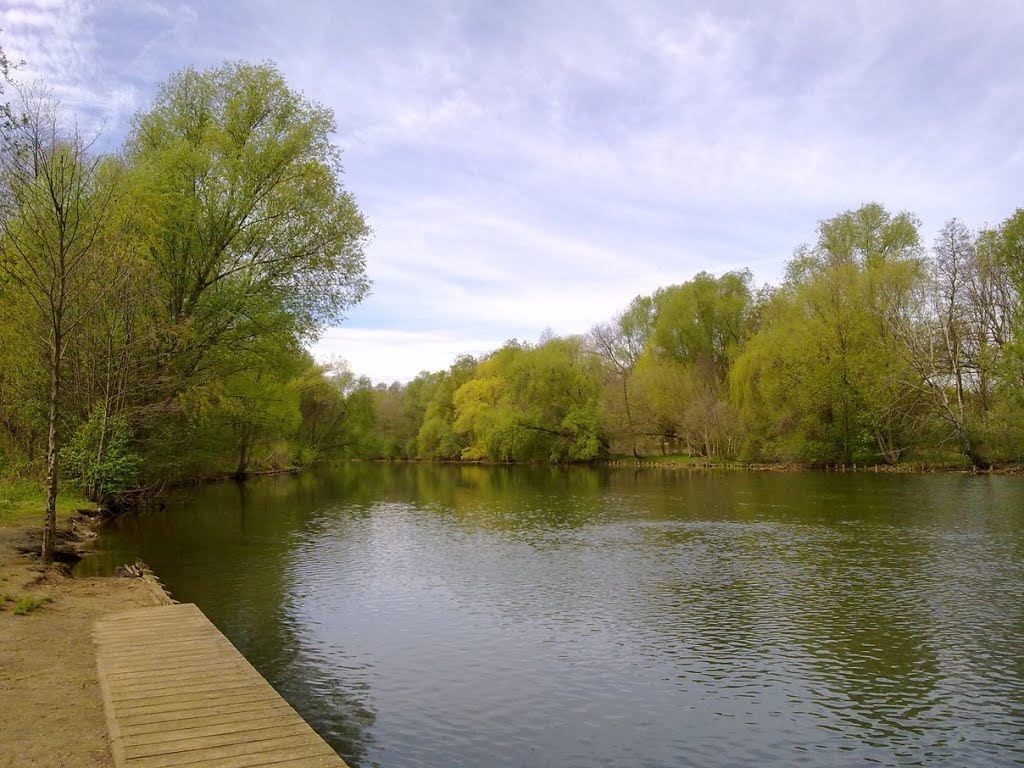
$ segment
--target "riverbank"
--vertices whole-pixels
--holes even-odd
[[[909,474],[963,474],[986,475],[1018,475],[1024,473],[1024,468],[1016,464],[1002,465],[981,469],[965,464],[950,464],[919,462],[909,462],[894,464],[853,463],[849,464],[806,464],[789,462],[769,463],[750,463],[669,458],[661,459],[644,459],[622,458],[600,462],[595,465],[617,468],[669,469],[690,470],[741,470],[761,472],[814,472],[837,473]]]
[[[22,507],[9,504],[0,524],[0,729],[0,764],[28,768],[92,768],[113,766],[98,679],[91,627],[98,618],[117,611],[159,604],[167,599],[157,584],[149,579],[104,577],[72,578],[67,567],[59,563],[44,568],[37,555],[41,542],[41,521],[25,514]],[[69,511],[65,501],[59,521],[60,541],[65,548],[79,545],[89,521]]]
[[[605,459],[580,462],[511,461],[497,462],[482,460],[377,459],[347,459],[346,462],[357,463],[364,462],[380,464],[414,464],[495,467],[520,466],[581,467],[682,470],[734,470],[783,473],[790,472],[856,473],[891,474],[969,474],[1012,475],[1024,474],[1024,467],[1017,464],[1006,464],[979,469],[966,463],[950,463],[917,461],[894,464],[856,462],[848,464],[822,464],[791,462],[746,462],[683,456],[650,456],[638,458],[621,455]]]

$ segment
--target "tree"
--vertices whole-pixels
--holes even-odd
[[[766,305],[762,326],[737,360],[732,375],[733,399],[744,413],[752,431],[764,436],[769,451],[783,457],[848,464],[858,455],[874,452],[892,463],[900,457],[920,416],[912,374],[900,356],[898,341],[893,334],[894,317],[907,308],[907,297],[922,275],[916,220],[908,213],[890,214],[877,204],[871,203],[820,223],[816,246],[800,248],[788,266],[786,281]]]
[[[984,469],[990,465],[980,446],[980,424],[989,399],[987,392],[989,378],[983,353],[985,332],[980,321],[983,315],[972,303],[972,285],[977,285],[980,277],[976,237],[960,221],[953,219],[947,222],[935,240],[925,280],[908,297],[911,303],[907,311],[891,316],[892,329],[900,341],[906,360],[915,372],[918,385],[931,411],[961,451],[975,467]]]
[[[726,379],[732,362],[750,334],[753,306],[750,272],[728,272],[719,278],[703,271],[687,282],[658,290],[653,296],[654,314],[651,334],[641,377],[650,432],[657,434],[662,450],[677,450],[681,441],[686,452],[714,456],[733,452],[736,434],[736,419],[726,395]]]
[[[473,376],[456,391],[453,397],[456,416],[454,430],[468,441],[462,458],[501,461],[539,460],[556,462],[590,460],[607,452],[607,443],[601,429],[598,401],[599,375],[595,361],[580,337],[548,337],[535,347],[512,341],[480,363]]]
[[[162,395],[170,399],[186,385],[219,375],[232,350],[243,350],[269,334],[312,340],[326,323],[336,323],[368,290],[363,249],[370,233],[353,199],[341,184],[340,151],[330,142],[335,126],[332,112],[289,88],[273,65],[233,62],[204,72],[188,69],[176,74],[160,89],[151,108],[136,117],[126,147],[151,258],[161,290],[160,360],[166,375]]]
[[[15,69],[19,66],[18,62],[12,63],[9,59],[2,47],[0,47],[0,95],[4,94],[5,90],[3,85],[11,83],[11,71]],[[9,130],[13,125],[14,116],[9,104],[10,103],[4,102],[0,105],[0,127],[5,131]]]
[[[458,459],[466,447],[466,438],[455,430],[456,413],[455,394],[466,382],[479,374],[477,361],[472,356],[460,356],[448,371],[435,374],[422,374],[410,383],[406,409],[411,417],[420,419],[415,442],[415,457],[431,459]]]
[[[687,364],[710,363],[723,379],[733,355],[747,337],[752,296],[750,287],[751,275],[749,271],[727,273],[718,278],[706,272],[699,273],[691,280],[683,284],[660,289],[654,295],[655,311],[651,339],[659,355]]]
[[[0,270],[27,296],[39,322],[40,338],[46,351],[49,386],[47,422],[47,495],[42,553],[44,563],[52,560],[56,534],[56,500],[58,488],[59,429],[63,363],[68,340],[104,296],[117,286],[117,279],[100,286],[94,278],[103,265],[104,234],[117,184],[116,171],[90,152],[90,146],[74,128],[65,127],[59,106],[41,89],[22,90],[22,114],[5,136],[0,171],[6,196],[0,218]]]
[[[591,349],[605,362],[608,375],[608,383],[611,396],[604,399],[605,416],[615,416],[621,403],[623,427],[633,455],[639,457],[637,446],[637,431],[631,401],[631,380],[637,363],[650,337],[654,313],[654,303],[651,297],[636,296],[625,311],[619,314],[610,322],[597,325],[592,330],[588,339]]]

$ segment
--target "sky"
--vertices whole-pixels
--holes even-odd
[[[814,241],[817,222],[870,201],[918,215],[926,243],[951,216],[976,228],[1000,223],[1024,202],[1024,1],[975,0],[762,2],[457,0],[343,1],[0,0],[0,44],[11,59],[24,60],[18,80],[43,79],[82,125],[102,130],[99,145],[114,150],[167,75],[186,66],[209,68],[227,59],[274,60],[290,84],[335,111],[345,181],[374,232],[366,257],[373,292],[311,348],[320,360],[346,359],[354,371],[382,383],[448,367],[459,354],[482,354],[513,338],[534,342],[545,332],[580,334],[625,308],[634,296],[689,279],[699,271],[751,270],[757,283],[776,282],[797,245]]]

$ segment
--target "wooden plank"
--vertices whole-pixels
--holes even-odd
[[[279,699],[263,694],[245,694],[207,702],[194,702],[185,707],[148,707],[142,710],[136,709],[127,710],[120,715],[120,720],[127,724],[137,724],[161,722],[196,717],[213,716],[227,712],[254,711],[277,703]]]
[[[210,677],[227,670],[232,671],[242,668],[239,664],[228,661],[207,661],[209,662],[183,664],[172,669],[168,668],[153,668],[127,672],[112,673],[111,678],[115,680],[129,680],[135,682],[155,682],[166,679],[177,679],[183,674],[199,677]]]
[[[221,765],[229,758],[242,758],[269,757],[291,758],[301,756],[316,756],[325,755],[331,750],[326,744],[316,745],[310,741],[307,733],[298,735],[279,737],[264,741],[251,742],[247,741],[227,745],[194,749],[185,749],[169,754],[134,757],[126,764],[135,768],[168,768],[206,761]]]
[[[123,739],[126,748],[162,741],[193,737],[215,736],[227,733],[235,733],[260,731],[278,725],[286,725],[294,721],[287,712],[274,715],[272,711],[265,715],[255,716],[251,713],[245,713],[236,719],[216,724],[207,723],[166,726],[155,732],[134,732],[132,736]]]
[[[147,608],[104,617],[94,628],[100,682],[116,768],[174,768],[178,766],[232,768],[271,767],[345,768],[345,763],[273,689],[193,604]]]
[[[249,720],[255,717],[268,716],[282,708],[278,703],[259,702],[259,707],[253,707],[252,702],[242,702],[235,705],[226,705],[205,710],[190,710],[163,715],[151,715],[139,717],[125,716],[121,719],[126,725],[130,725],[132,733],[143,736],[147,733],[208,725],[218,725]]]
[[[235,677],[204,685],[187,686],[181,685],[181,681],[174,687],[138,688],[123,692],[118,698],[113,699],[114,708],[119,712],[130,713],[138,707],[145,707],[151,710],[156,706],[187,702],[217,702],[222,696],[225,700],[238,695],[245,695],[252,692],[247,682],[239,680]],[[265,691],[267,697],[272,697],[272,688]]]
[[[307,748],[294,749],[290,755],[287,750],[259,755],[245,755],[204,759],[188,764],[188,768],[277,768],[282,765],[299,766],[306,768],[336,768],[338,756],[317,753]]]
[[[138,672],[153,670],[165,670],[173,666],[174,668],[185,667],[202,663],[211,664],[222,663],[224,655],[222,648],[218,650],[199,651],[194,654],[177,658],[169,654],[163,658],[139,658],[138,654],[121,656],[113,655],[109,657],[111,662],[117,662],[115,674]]]
[[[306,737],[309,727],[306,723],[293,721],[288,723],[275,725],[268,728],[247,731],[231,730],[225,733],[202,735],[188,734],[158,741],[151,741],[131,746],[124,744],[125,753],[129,759],[134,758],[153,757],[184,752],[193,752],[225,747],[232,748],[239,746],[239,734],[245,733],[245,746],[261,747],[262,742],[271,741],[277,743],[282,740],[297,737]]]
[[[185,710],[199,710],[205,708],[214,708],[223,704],[233,704],[245,702],[255,705],[262,703],[277,701],[277,694],[271,690],[269,693],[265,691],[246,691],[233,693],[219,697],[215,694],[202,696],[181,697],[168,701],[151,704],[115,708],[121,716],[128,717],[138,715],[145,715],[178,712]]]

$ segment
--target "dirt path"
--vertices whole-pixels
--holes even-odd
[[[136,578],[70,578],[59,567],[44,569],[37,559],[20,553],[19,548],[36,546],[40,536],[36,530],[0,527],[0,735],[0,765],[21,768],[91,768],[95,766],[112,766],[103,707],[97,679],[95,653],[91,636],[93,622],[105,614],[160,603],[160,595],[152,583]],[[26,596],[52,599],[27,615],[14,615],[16,601]]]

